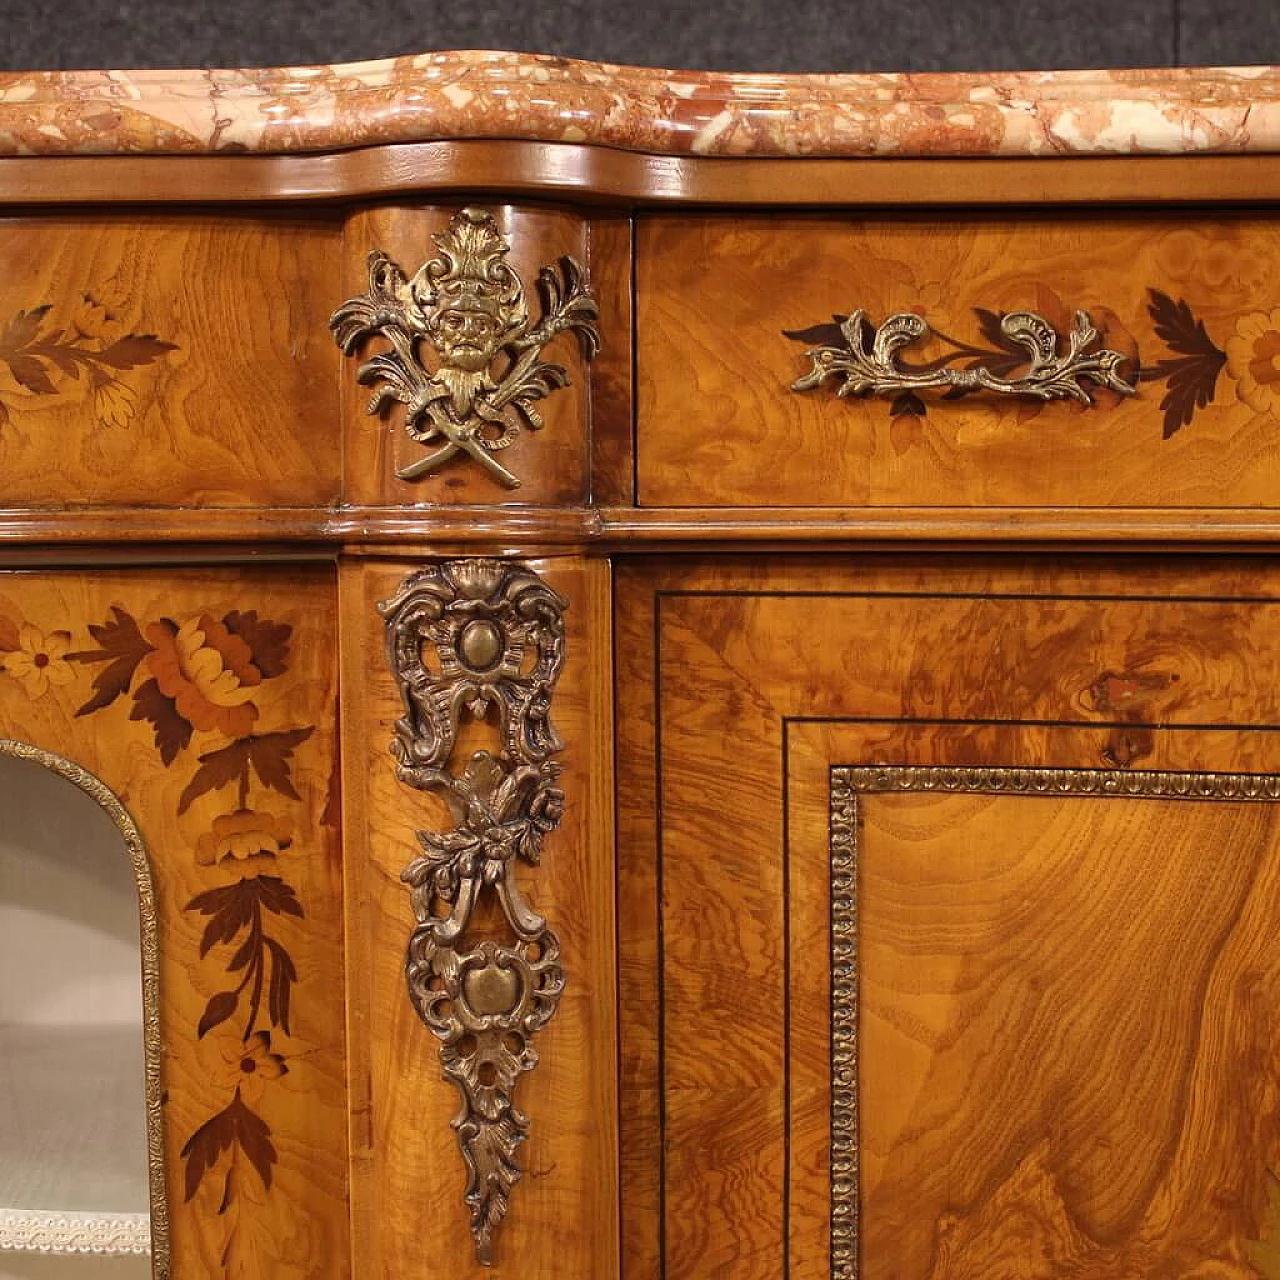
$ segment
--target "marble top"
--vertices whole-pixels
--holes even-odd
[[[0,76],[0,155],[334,151],[382,143],[469,138],[497,138],[592,144],[655,154],[727,156],[826,156],[1031,155],[1280,152],[1280,67],[974,74],[747,75],[629,68],[524,53],[438,53],[346,65],[270,69],[5,73]]]

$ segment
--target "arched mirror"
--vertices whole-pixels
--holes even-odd
[[[168,1271],[161,1167],[155,913],[149,870],[140,838],[128,815],[103,784],[74,765],[21,744],[0,740],[0,1280],[149,1280]]]

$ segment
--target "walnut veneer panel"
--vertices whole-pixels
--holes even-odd
[[[983,1277],[1038,1265],[1048,1274],[1192,1275],[1212,1260],[1242,1276],[1267,1275],[1271,1175],[1280,1146],[1268,1099],[1280,1068],[1273,1029],[1280,989],[1280,959],[1272,942],[1280,910],[1280,805],[1203,800],[913,794],[863,797],[859,852],[861,1152],[863,1277]]]
[[[69,759],[103,780],[130,812],[147,846],[157,899],[164,1142],[174,1277],[226,1275],[338,1280],[349,1275],[341,852],[338,829],[334,575],[331,567],[0,574],[0,734]]]
[[[1066,213],[991,217],[649,217],[637,229],[639,496],[643,505],[1242,507],[1274,506],[1280,390],[1280,258],[1273,222],[1257,217],[1175,215],[1148,212],[1101,216]],[[980,392],[945,401],[935,392],[893,399],[836,398],[834,381],[804,393],[789,388],[810,366],[805,351],[840,341],[832,320],[860,307],[876,325],[895,312],[916,311],[942,336],[903,351],[898,363],[918,365],[949,354],[959,363],[1018,365],[1018,351],[977,313],[1035,310],[1066,334],[1076,308],[1088,310],[1105,346],[1130,357],[1122,372],[1139,379],[1136,398],[1084,384],[1096,403],[1022,401]]]
[[[340,227],[331,217],[172,215],[152,214],[0,219],[0,476],[0,505],[7,507],[83,504],[206,506],[331,504],[340,492],[340,450],[336,393],[340,357],[324,324],[339,298]]]
[[[831,1274],[830,770],[875,763],[1279,773],[1280,578],[1263,564],[866,561],[635,563],[618,570],[619,828],[624,1276],[827,1279]],[[912,799],[867,798],[865,939],[862,1275],[876,1280],[994,1276],[1209,1274],[1259,1280],[1275,1242],[1269,1209],[1280,1130],[1270,1099],[1280,1082],[1271,1026],[1278,994],[1267,940],[1280,915],[1274,805],[1120,798],[1020,801],[969,796],[929,811],[928,849],[904,854]]]

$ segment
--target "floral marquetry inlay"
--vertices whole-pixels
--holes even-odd
[[[197,970],[203,990],[182,1035],[213,1046],[204,1068],[208,1096],[222,1099],[179,1138],[180,1196],[191,1202],[212,1181],[227,1275],[239,1274],[261,1254],[271,1227],[263,1218],[283,1153],[271,1119],[274,1098],[298,1057],[293,996],[305,973],[298,958],[299,926],[309,922],[295,865],[283,860],[306,856],[299,839],[317,823],[294,778],[299,755],[316,735],[316,726],[290,717],[300,706],[294,680],[294,626],[249,608],[195,608],[148,616],[116,603],[95,622],[54,626],[5,613],[0,601],[0,682],[54,719],[65,713],[70,726],[91,718],[110,736],[129,735],[131,752],[151,754],[165,777],[170,811],[163,820],[184,835],[189,872],[178,872],[178,883],[203,886],[172,905],[194,932],[193,955],[183,956],[167,945],[164,962]],[[166,860],[185,856],[177,850],[165,850]]]
[[[114,311],[101,300],[85,294],[78,308],[65,317],[48,304],[16,312],[0,331],[0,361],[17,391],[9,398],[0,391],[0,430],[8,422],[10,409],[19,398],[86,395],[93,419],[100,427],[117,428],[128,426],[138,413],[139,393],[132,371],[151,364],[178,348],[151,333],[128,332]]]

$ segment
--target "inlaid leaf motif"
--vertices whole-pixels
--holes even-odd
[[[197,1038],[203,1038],[206,1033],[232,1016],[238,1005],[238,994],[234,991],[223,991],[214,995],[209,1001],[197,1029]]]
[[[838,347],[844,344],[844,332],[842,327],[848,319],[848,315],[833,315],[831,324],[820,324],[801,329],[791,330],[783,330],[783,335],[789,339],[812,346],[827,346]],[[869,332],[865,340],[870,341]]]
[[[1163,438],[1168,439],[1191,422],[1196,411],[1205,407],[1214,400],[1218,378],[1226,362],[1226,354],[1211,339],[1202,320],[1197,320],[1185,299],[1174,301],[1169,295],[1149,287],[1149,310],[1157,335],[1175,355],[1160,361],[1141,376],[1150,380],[1165,380],[1166,388],[1159,405],[1164,414]]]
[[[261,1011],[265,988],[269,1024],[287,1033],[291,990],[299,975],[284,945],[267,934],[265,915],[305,917],[294,890],[280,877],[261,874],[200,893],[183,908],[209,917],[200,945],[201,958],[216,946],[230,944],[243,932],[244,939],[225,967],[228,974],[243,973],[239,983],[233,990],[219,992],[210,998],[198,1027],[198,1039],[234,1015],[246,990],[249,1010],[243,1038],[252,1036]]]
[[[152,725],[155,744],[165,765],[170,765],[176,757],[190,742],[194,727],[178,712],[176,702],[161,691],[155,678],[147,681],[136,690],[130,720],[145,721]]]
[[[297,970],[284,947],[274,939],[266,938],[265,942],[272,955],[272,963],[268,1010],[270,1022],[289,1033],[289,1011],[292,987],[298,978]]]
[[[56,394],[56,388],[48,374],[43,363],[35,357],[28,354],[15,354],[6,360],[13,378],[26,389],[38,394]]]
[[[292,634],[292,626],[259,618],[256,609],[245,612],[233,611],[223,617],[223,625],[231,632],[241,637],[248,645],[252,653],[254,664],[266,680],[281,676],[285,672],[289,655],[289,641]]]
[[[52,375],[54,370],[66,378],[77,381],[82,371],[86,372],[94,389],[92,403],[99,420],[108,425],[120,425],[131,418],[137,402],[135,392],[117,379],[116,375],[149,364],[177,347],[151,333],[130,333],[108,341],[104,335],[89,333],[76,328],[69,337],[65,327],[45,333],[42,328],[51,308],[45,305],[17,312],[0,333],[0,361],[8,367],[11,377],[26,390],[38,395],[55,395],[59,389]]]
[[[189,901],[184,910],[199,912],[210,917],[201,940],[199,954],[203,958],[213,946],[231,941],[239,931],[248,925],[254,913],[254,894],[242,891],[247,881],[243,878],[236,883],[217,887],[203,892]]]
[[[19,310],[0,333],[0,359],[8,360],[11,355],[22,350],[36,337],[44,318],[52,308],[48,304],[28,310]]]
[[[119,339],[96,354],[98,361],[113,368],[126,370],[148,364],[169,351],[176,349],[176,345],[162,340],[153,334],[132,334]]]
[[[243,788],[247,786],[251,767],[263,785],[295,800],[301,798],[291,781],[291,763],[294,750],[313,735],[313,727],[250,736],[199,757],[200,767],[183,793],[179,805],[179,814],[184,813],[199,796],[235,782]]]
[[[93,682],[94,695],[75,712],[78,717],[88,715],[105,707],[128,692],[138,666],[144,657],[152,651],[133,617],[119,606],[112,606],[112,618],[102,624],[91,624],[87,630],[100,647],[95,650],[84,650],[67,654],[67,661],[82,663],[105,663],[104,668],[95,675]]]
[[[278,1158],[269,1127],[244,1101],[238,1087],[230,1104],[199,1127],[182,1147],[181,1156],[185,1162],[184,1178],[186,1202],[193,1199],[207,1173],[213,1170],[224,1153],[239,1151],[245,1155],[259,1175],[265,1188],[270,1188],[274,1166]],[[229,1198],[224,1188],[224,1205]]]

